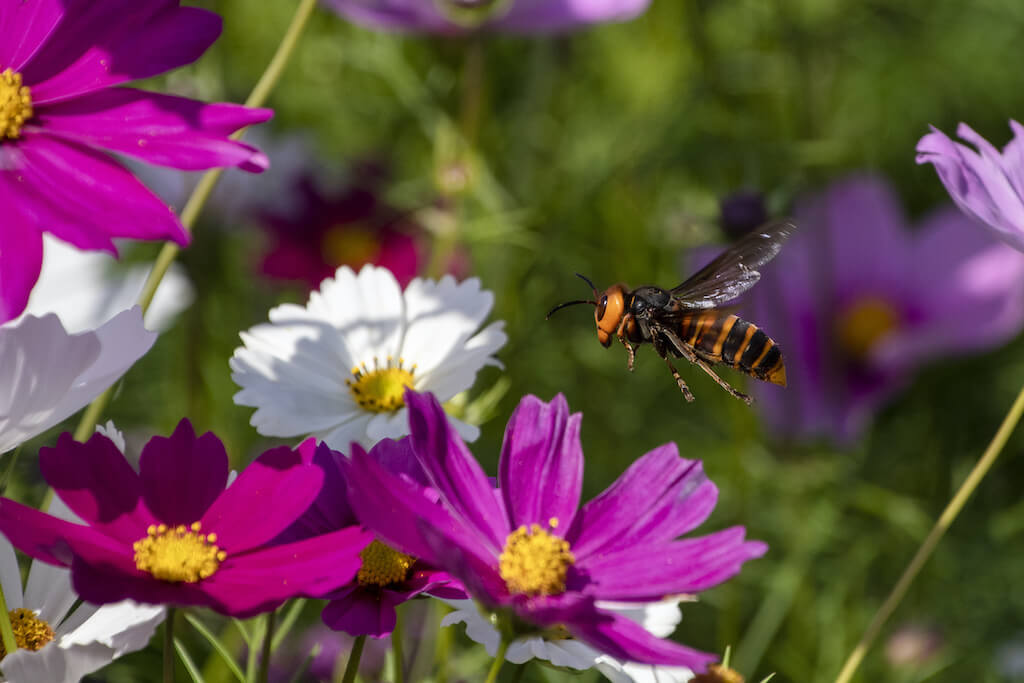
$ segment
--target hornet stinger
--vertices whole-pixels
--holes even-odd
[[[651,285],[631,290],[618,283],[600,293],[586,276],[576,274],[593,289],[594,300],[570,300],[554,307],[546,317],[567,306],[578,304],[594,304],[598,339],[604,347],[611,346],[613,334],[627,349],[629,370],[633,371],[636,347],[650,342],[660,357],[664,359],[686,400],[692,402],[695,398],[672,363],[671,357],[682,357],[701,368],[733,396],[749,404],[750,397],[736,390],[716,374],[713,365],[723,364],[757,379],[786,386],[786,372],[781,349],[763,330],[721,307],[752,287],[760,278],[759,268],[777,255],[783,243],[796,228],[795,222],[787,219],[765,224],[740,240],[683,283],[668,291]]]

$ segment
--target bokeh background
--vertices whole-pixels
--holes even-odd
[[[131,437],[169,432],[183,415],[220,435],[239,465],[269,443],[248,425],[251,409],[235,406],[228,362],[241,330],[263,321],[274,303],[305,301],[310,285],[269,278],[262,264],[279,242],[267,216],[300,217],[311,193],[347,206],[327,228],[355,224],[361,236],[329,243],[354,260],[377,230],[395,229],[416,239],[419,270],[477,276],[496,295],[494,318],[506,320],[511,341],[500,354],[506,370],[488,369],[466,400],[484,432],[472,449],[493,473],[505,421],[521,395],[565,393],[572,408],[583,412],[587,496],[595,495],[641,454],[663,442],[675,441],[684,457],[699,458],[722,495],[705,530],[741,523],[772,549],[735,579],[688,605],[676,637],[703,650],[731,648],[733,665],[754,681],[776,671],[778,681],[830,681],[938,514],[990,438],[1024,380],[1024,341],[1014,334],[988,351],[933,359],[897,388],[854,436],[785,434],[767,427],[759,411],[730,397],[695,368],[679,366],[698,400],[685,404],[662,362],[648,349],[639,350],[636,373],[629,374],[622,348],[603,349],[596,341],[590,307],[576,306],[545,322],[545,312],[558,302],[590,295],[573,273],[586,273],[600,288],[616,282],[673,286],[683,280],[698,248],[728,243],[720,222],[720,202],[740,191],[758,193],[768,215],[787,215],[796,203],[853,173],[872,172],[888,183],[906,213],[907,226],[949,200],[932,167],[914,165],[914,145],[932,124],[951,134],[962,120],[1000,146],[1009,138],[1007,119],[1024,117],[1020,61],[1024,5],[1017,0],[886,0],[656,0],[641,18],[553,37],[487,35],[469,39],[385,34],[350,25],[324,9],[317,12],[271,104],[276,117],[253,137],[268,150],[275,168],[258,182],[228,173],[181,260],[196,289],[196,300],[124,381],[108,413]],[[1020,433],[1009,442],[1002,460],[942,543],[864,664],[859,681],[1024,681],[1023,463]],[[160,80],[163,88],[209,100],[242,101],[259,76],[294,9],[294,2],[202,1],[225,17],[224,36],[199,63]],[[452,679],[481,679],[484,662],[457,633]],[[119,661],[97,680],[128,680],[157,661],[155,647]],[[598,681],[594,671],[577,675],[532,665],[523,681]],[[145,179],[176,202],[191,182],[171,173],[151,173]],[[152,259],[155,246],[131,248],[128,263]],[[753,383],[727,369],[722,375],[740,389]]]

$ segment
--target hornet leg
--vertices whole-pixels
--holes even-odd
[[[714,379],[719,385],[734,397],[742,401],[748,405],[752,403],[751,397],[735,389],[724,380],[717,375],[709,363],[695,354],[689,346],[683,343],[673,331],[663,326],[660,330],[671,340],[673,344],[680,352],[682,356],[692,363],[698,366]]]
[[[635,357],[635,347],[626,340],[623,336],[619,335],[618,338],[628,352],[628,369],[631,373],[634,371]]]
[[[674,367],[669,358],[665,357],[664,359],[677,383],[679,388],[687,402],[692,402],[695,400],[693,395],[675,367]]]

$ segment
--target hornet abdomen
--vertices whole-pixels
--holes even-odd
[[[782,386],[786,386],[786,374],[783,356],[776,342],[755,325],[734,315],[711,309],[684,314],[679,320],[678,334],[682,341],[694,349],[698,356],[711,363],[721,363],[761,380]]]

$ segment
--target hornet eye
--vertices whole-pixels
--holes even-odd
[[[607,295],[603,295],[601,299],[598,306],[596,313],[598,319],[602,319],[604,316],[607,304],[608,299]]]

